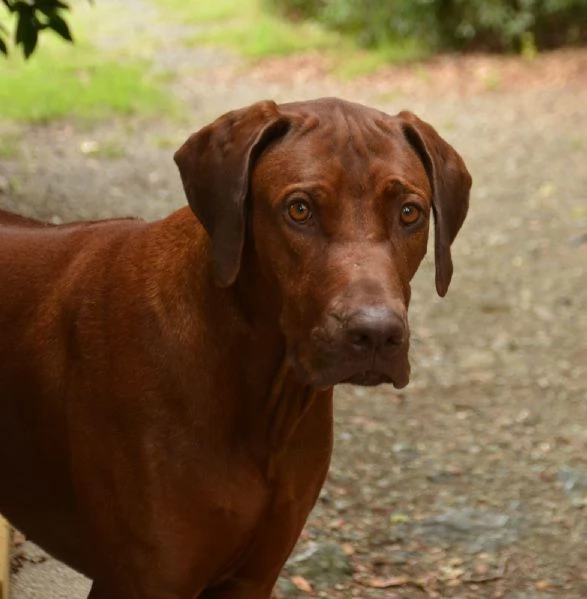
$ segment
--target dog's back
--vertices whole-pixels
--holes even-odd
[[[13,213],[4,210],[0,210],[0,235],[3,230],[3,226],[12,226],[41,228],[56,226],[51,223],[49,223],[26,217]]]

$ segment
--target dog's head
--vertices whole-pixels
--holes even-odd
[[[342,382],[369,385],[392,381],[396,387],[404,387],[409,379],[407,310],[410,298],[410,282],[426,252],[430,219],[433,214],[435,225],[436,289],[444,297],[452,277],[451,245],[467,214],[471,178],[460,156],[428,125],[407,111],[393,117],[368,107],[333,99],[279,105],[268,101],[229,113],[191,136],[175,155],[190,206],[211,238],[217,284],[230,287],[241,276],[251,277],[254,272],[272,284],[279,299],[279,322],[287,344],[289,358],[303,380],[318,388]],[[253,263],[253,268],[244,268],[243,259]]]

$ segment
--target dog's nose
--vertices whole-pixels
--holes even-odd
[[[365,307],[353,313],[348,319],[346,325],[346,334],[348,342],[358,349],[370,351],[375,350],[392,349],[403,344],[405,332],[405,323],[395,310],[385,307]]]

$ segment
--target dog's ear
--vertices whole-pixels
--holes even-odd
[[[230,286],[238,275],[245,238],[246,199],[249,192],[250,176],[255,162],[264,148],[275,138],[285,133],[290,122],[278,112],[277,105],[271,101],[263,101],[246,108],[230,112],[193,134],[173,156],[179,169],[189,205],[211,238],[216,281],[221,286]]]
[[[453,267],[450,247],[462,225],[468,212],[469,196],[472,179],[462,159],[454,149],[438,135],[433,128],[410,112],[404,111],[398,115],[403,122],[402,127],[406,139],[418,154],[427,172],[433,191],[433,208],[435,223],[435,250],[436,288],[439,295],[444,296],[448,289],[453,271]]]

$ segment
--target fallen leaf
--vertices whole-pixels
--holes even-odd
[[[313,588],[307,579],[302,576],[295,575],[297,576],[291,576],[290,580],[295,587],[304,592],[310,594],[313,592]]]
[[[410,583],[411,581],[408,577],[404,576],[397,576],[399,577],[379,578],[370,578],[362,581],[364,585],[373,588],[377,588],[382,589],[403,586]]]
[[[479,563],[474,566],[474,574],[477,576],[485,576],[489,573],[490,569],[489,565],[486,563]]]
[[[455,580],[460,578],[465,572],[464,568],[459,567],[450,565],[440,567],[440,571],[442,572],[444,580]]]
[[[535,583],[535,586],[536,590],[541,591],[545,591],[549,589],[551,585],[549,581],[547,580],[540,580]]]
[[[390,517],[390,523],[395,524],[399,524],[406,523],[410,521],[410,519],[409,515],[399,512],[394,512]]]

